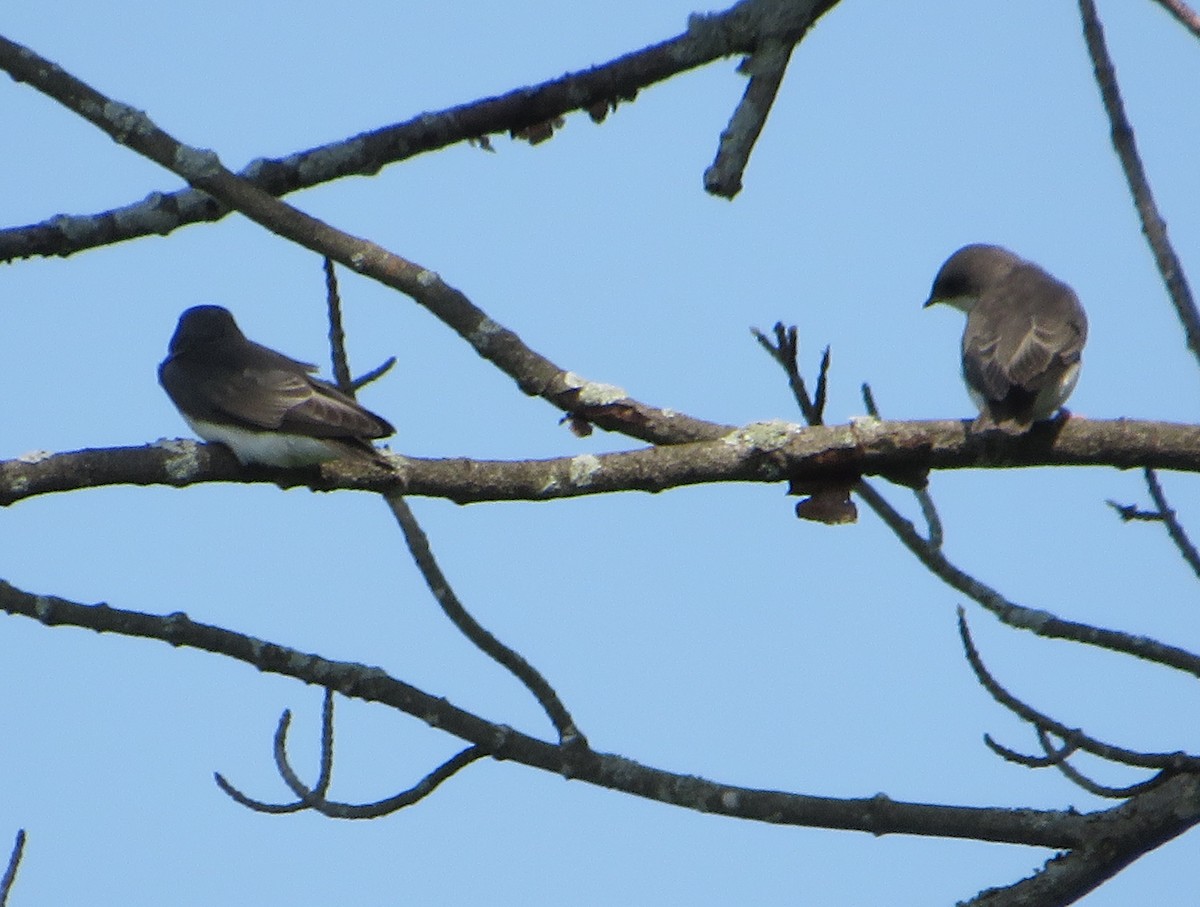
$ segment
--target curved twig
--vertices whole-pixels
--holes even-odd
[[[391,797],[368,804],[351,804],[332,801],[325,798],[325,789],[319,784],[311,789],[305,786],[291,767],[286,754],[286,739],[291,717],[290,711],[285,710],[278,725],[274,740],[274,750],[276,765],[281,777],[306,808],[311,808],[330,818],[359,819],[378,818],[415,803],[431,794],[440,784],[469,764],[487,755],[489,749],[476,745],[466,748],[428,774],[411,788]]]
[[[1086,776],[1067,761],[1065,757],[1059,755],[1070,745],[1065,743],[1063,750],[1055,749],[1047,731],[1038,726],[1035,730],[1042,747],[1053,760],[1051,764],[1073,783],[1082,789],[1096,796],[1111,799],[1125,799],[1147,793],[1159,787],[1178,773],[1164,769],[1145,781],[1122,787],[1103,785]]]
[[[1010,693],[992,676],[983,663],[970,635],[964,609],[958,607],[958,625],[961,639],[967,659],[980,683],[996,701],[1033,726],[1048,731],[1070,745],[1104,759],[1133,767],[1179,771],[1185,770],[1200,773],[1200,756],[1194,756],[1182,751],[1167,753],[1148,753],[1131,750],[1100,742],[1078,729],[1072,729],[1039,712]]]
[[[359,377],[352,380],[349,384],[354,392],[386,375],[396,365],[397,361],[396,356],[391,356],[378,366],[370,370]]]
[[[1001,744],[989,734],[985,733],[983,739],[986,746],[999,756],[1007,761],[1029,768],[1043,768],[1057,765],[1079,749],[1073,743],[1066,743],[1059,749],[1054,749],[1042,744],[1046,750],[1046,755],[1042,757],[1028,755],[1009,748]]]
[[[334,700],[332,690],[325,688],[323,696],[322,721],[322,734],[320,744],[321,760],[317,783],[310,792],[318,796],[324,796],[328,789],[332,778],[334,732],[333,723]],[[272,814],[283,814],[296,812],[309,808],[309,804],[304,799],[288,804],[270,804],[250,797],[235,787],[219,773],[214,773],[214,779],[220,789],[238,803],[257,812]],[[290,722],[290,711],[285,711],[285,715]]]

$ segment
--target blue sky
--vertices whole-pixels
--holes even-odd
[[[290,197],[300,208],[431,268],[553,361],[647,402],[730,424],[796,416],[782,377],[747,329],[797,323],[810,375],[824,344],[834,347],[828,418],[840,422],[863,412],[858,386],[868,380],[888,418],[972,416],[958,373],[959,315],[920,308],[939,263],[966,241],[1004,243],[1076,287],[1092,327],[1072,411],[1086,417],[1195,421],[1200,377],[1153,267],[1111,148],[1073,4],[843,1],[799,47],[736,201],[707,197],[701,177],[745,82],[730,59],[647,90],[599,126],[573,114],[553,141],[534,147],[494,137],[495,155],[462,145]],[[312,903],[349,896],[365,903],[689,903],[944,904],[1026,876],[1050,854],[1030,848],[753,825],[644,802],[505,763],[477,763],[419,806],[375,823],[251,814],[214,789],[213,770],[262,799],[288,799],[271,763],[270,740],[280,710],[293,708],[297,763],[314,760],[320,692],[194,651],[11,619],[0,622],[0,658],[10,682],[0,763],[0,843],[24,826],[30,841],[11,904]],[[980,743],[983,732],[1032,751],[1032,736],[976,686],[957,641],[953,610],[963,599],[926,573],[869,512],[851,528],[797,522],[779,486],[722,486],[549,503],[470,505],[413,500],[445,569],[472,613],[548,675],[597,749],[732,783],[810,793],[984,805],[1102,807],[1058,776],[1003,764]],[[681,2],[397,4],[94,4],[5,4],[0,30],[235,167],[556,76],[679,33],[694,7]],[[28,500],[0,514],[1,576],[23,589],[157,613],[175,612],[332,658],[360,661],[530,733],[551,733],[526,693],[451,630],[424,589],[385,507],[371,496],[205,485],[185,490],[113,488]],[[250,337],[307,360],[327,362],[321,261],[238,217],[169,235],[0,269],[1,349],[10,391],[0,397],[0,458],[189,436],[153,376],[180,311],[206,301],[230,307]],[[1157,527],[1119,524],[1103,501],[1146,501],[1139,474],[1100,470],[960,471],[932,477],[952,559],[1019,602],[1089,622],[1200,647],[1194,582]],[[407,298],[347,273],[341,285],[356,372],[395,354],[400,364],[362,400],[398,426],[392,449],[417,456],[546,457],[637,446],[603,432],[579,440]],[[987,663],[1017,692],[1063,721],[1134,749],[1198,749],[1195,691],[1167,671],[1018,634],[967,608]],[[9,226],[122,205],[180,182],[25,86],[5,81],[0,106],[0,222]],[[1200,80],[1200,47],[1153,3],[1102,2],[1100,10],[1147,169],[1185,267],[1197,267],[1200,124],[1178,88]],[[371,801],[408,786],[457,745],[406,716],[341,700],[333,797]],[[1089,896],[1088,905],[1166,902],[1195,879],[1193,842],[1176,841]],[[1192,477],[1164,476],[1174,506],[1196,526],[1200,495]]]

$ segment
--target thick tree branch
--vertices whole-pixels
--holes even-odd
[[[617,101],[633,99],[638,90],[730,55],[754,53],[765,36],[793,35],[797,43],[811,24],[836,4],[837,0],[745,0],[718,14],[691,17],[685,33],[595,67],[535,85],[434,113],[424,113],[411,120],[276,159],[257,159],[238,174],[272,196],[278,196],[350,175],[373,175],[388,164],[491,133],[515,133],[573,111],[615,107]],[[0,230],[0,262],[37,255],[64,255],[145,235],[164,235],[185,224],[221,219],[232,209],[200,187],[170,193],[152,192],[143,200],[118,209],[91,215],[58,216],[42,223]]]
[[[862,831],[878,835],[896,833],[1013,843],[1056,848],[1076,847],[1086,841],[1090,825],[1103,817],[1105,813],[949,806],[899,802],[884,796],[842,799],[739,787],[651,768],[616,755],[591,752],[583,759],[566,747],[529,736],[497,723],[492,723],[388,675],[380,668],[329,660],[195,621],[180,613],[158,616],[97,605],[83,605],[53,596],[26,593],[0,579],[0,611],[35,619],[48,626],[66,625],[162,641],[229,657],[267,672],[322,686],[348,697],[385,704],[478,747],[495,759],[513,761],[609,789],[693,810],[769,823]]]
[[[1089,824],[1087,842],[1070,853],[1056,856],[1033,876],[1006,888],[987,891],[965,903],[963,907],[1048,907],[1073,903],[1102,884],[1140,857],[1194,827],[1200,820],[1200,777],[1182,774],[1149,792],[1095,817]]]
[[[0,507],[45,494],[121,484],[185,486],[215,482],[270,483],[285,488],[305,486],[315,490],[402,491],[412,495],[444,498],[460,503],[511,500],[539,501],[625,491],[659,492],[671,488],[720,482],[776,483],[789,479],[818,481],[849,476],[886,474],[904,469],[985,469],[1056,466],[1150,467],[1200,473],[1200,426],[1125,420],[1101,421],[1072,418],[1064,425],[1039,427],[1025,436],[983,435],[970,431],[971,422],[952,420],[907,422],[866,420],[847,425],[808,427],[782,422],[754,423],[715,440],[595,455],[587,454],[543,460],[503,461],[394,457],[398,473],[340,461],[315,469],[288,470],[241,466],[223,445],[171,439],[139,447],[93,449],[57,454],[39,452],[0,462]]]

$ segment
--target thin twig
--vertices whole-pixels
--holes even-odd
[[[333,713],[334,709],[333,691],[325,688],[323,698],[322,721],[322,734],[320,744],[321,759],[317,783],[311,792],[322,798],[327,793],[332,777],[334,737]],[[254,811],[269,814],[284,814],[296,812],[309,808],[309,804],[303,799],[289,804],[273,804],[250,797],[235,786],[219,773],[214,773],[214,780],[220,789],[238,803]],[[290,717],[290,712],[285,712]]]
[[[448,618],[473,644],[516,677],[535,697],[555,727],[562,745],[581,752],[587,751],[587,742],[555,691],[540,673],[519,654],[502,643],[471,616],[456,595],[435,559],[425,534],[408,505],[399,494],[387,494],[385,498],[404,534],[407,545],[432,594]]]
[[[1200,553],[1190,539],[1186,531],[1178,521],[1174,510],[1170,507],[1163,491],[1155,470],[1147,467],[1143,471],[1147,486],[1169,535],[1185,561],[1200,579]]]
[[[1086,45],[1093,64],[1094,72],[1111,128],[1111,139],[1121,163],[1145,235],[1153,253],[1159,270],[1184,329],[1188,347],[1200,361],[1200,316],[1180,262],[1168,238],[1166,225],[1157,208],[1137,147],[1133,129],[1126,115],[1111,59],[1106,46],[1103,30],[1093,0],[1078,0]]]
[[[337,387],[344,392],[351,393],[354,387],[349,368],[345,345],[345,335],[342,320],[341,303],[333,260],[326,256],[323,260],[327,297],[327,308],[329,327],[329,336],[333,373]]]
[[[379,818],[422,800],[434,791],[440,784],[471,763],[489,754],[487,748],[475,745],[466,748],[425,776],[413,787],[394,796],[368,804],[351,804],[327,800],[320,786],[312,789],[306,787],[291,767],[286,755],[286,739],[291,716],[289,711],[284,711],[275,734],[274,750],[277,769],[293,793],[300,798],[306,808],[311,808],[330,818],[359,819]]]
[[[1033,726],[1047,730],[1067,743],[1091,754],[1110,761],[1141,768],[1200,771],[1200,758],[1181,751],[1166,753],[1149,753],[1131,750],[1103,743],[1077,729],[1070,728],[1036,710],[1007,691],[987,670],[970,636],[964,609],[958,607],[958,623],[960,636],[968,661],[980,683],[996,701]]]
[[[801,371],[798,364],[799,351],[798,330],[795,326],[786,327],[782,322],[776,322],[773,329],[775,340],[774,344],[760,329],[751,328],[751,332],[759,344],[780,366],[785,372],[795,400],[807,424],[811,426],[822,424],[823,414],[817,411],[812,398],[809,394]]]
[[[1003,745],[997,741],[989,734],[985,733],[983,738],[985,745],[995,753],[1005,760],[1029,768],[1042,768],[1054,766],[1078,750],[1077,746],[1066,743],[1058,750],[1048,749],[1045,755],[1041,757],[1024,754]]]
[[[1065,757],[1060,756],[1051,762],[1066,778],[1082,789],[1096,796],[1111,799],[1126,799],[1149,792],[1162,785],[1177,773],[1169,770],[1161,770],[1147,780],[1122,787],[1103,785],[1088,777],[1069,763]],[[1064,752],[1068,745],[1064,743],[1064,750],[1059,750],[1054,747],[1049,735],[1045,729],[1038,726],[1035,730],[1041,745],[1049,757],[1057,756],[1060,752]]]
[[[935,502],[927,487],[912,489],[926,524],[925,542],[933,549],[940,549],[944,542],[944,528]],[[876,419],[880,419],[880,412],[870,385],[865,382],[861,386],[863,402],[869,416]],[[870,496],[875,503],[867,502],[873,508],[879,503],[886,505],[891,512],[893,519],[901,519],[898,512],[894,510],[878,492]]]
[[[0,880],[0,907],[4,907],[6,903],[13,884],[22,858],[26,840],[26,833],[24,829],[19,829],[16,835],[14,843],[6,869]]]
[[[396,365],[397,361],[396,356],[391,356],[380,365],[350,382],[351,389],[355,392],[386,374]]]

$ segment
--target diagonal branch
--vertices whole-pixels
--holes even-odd
[[[1200,554],[1177,518],[1175,512],[1170,506],[1160,484],[1156,471],[1146,467],[1143,472],[1151,496],[1169,536],[1176,546],[1184,560],[1192,569],[1200,579]]]
[[[705,189],[711,194],[732,200],[741,190],[744,173],[754,146],[762,132],[789,63],[796,42],[790,40],[773,38],[768,40],[752,55],[743,62],[739,70],[750,75],[745,92],[726,128],[721,135],[717,154],[713,163],[704,174]]]
[[[1106,46],[1103,31],[1093,0],[1078,0],[1086,45],[1093,64],[1095,76],[1110,123],[1112,142],[1122,166],[1143,229],[1172,302],[1184,329],[1187,345],[1200,361],[1200,315],[1180,262],[1168,238],[1166,225],[1157,207],[1138,151],[1132,126],[1126,116],[1113,65]]]
[[[0,879],[0,907],[6,904],[22,858],[26,841],[26,833],[24,829],[19,829],[15,837],[14,844],[5,871]]]
[[[1154,0],[1161,6],[1175,19],[1195,36],[1200,38],[1200,16],[1182,0]]]
[[[652,442],[717,438],[729,429],[670,411],[654,409],[631,399],[621,389],[589,381],[564,370],[526,346],[517,335],[493,321],[458,290],[443,282],[438,274],[366,240],[341,231],[290,206],[229,171],[212,151],[186,146],[156,126],[144,113],[107,97],[25,47],[0,37],[0,69],[51,97],[122,143],[152,160],[271,231],[409,296],[465,339],[478,354],[512,377],[524,393],[541,397],[566,412],[580,416],[601,426]]]
[[[587,750],[587,740],[577,727],[572,717],[549,682],[521,655],[504,644],[475,620],[462,604],[437,563],[424,532],[402,496],[391,492],[385,499],[401,529],[414,560],[434,597],[448,618],[462,634],[483,652],[515,676],[532,694],[550,719],[563,746]]]

